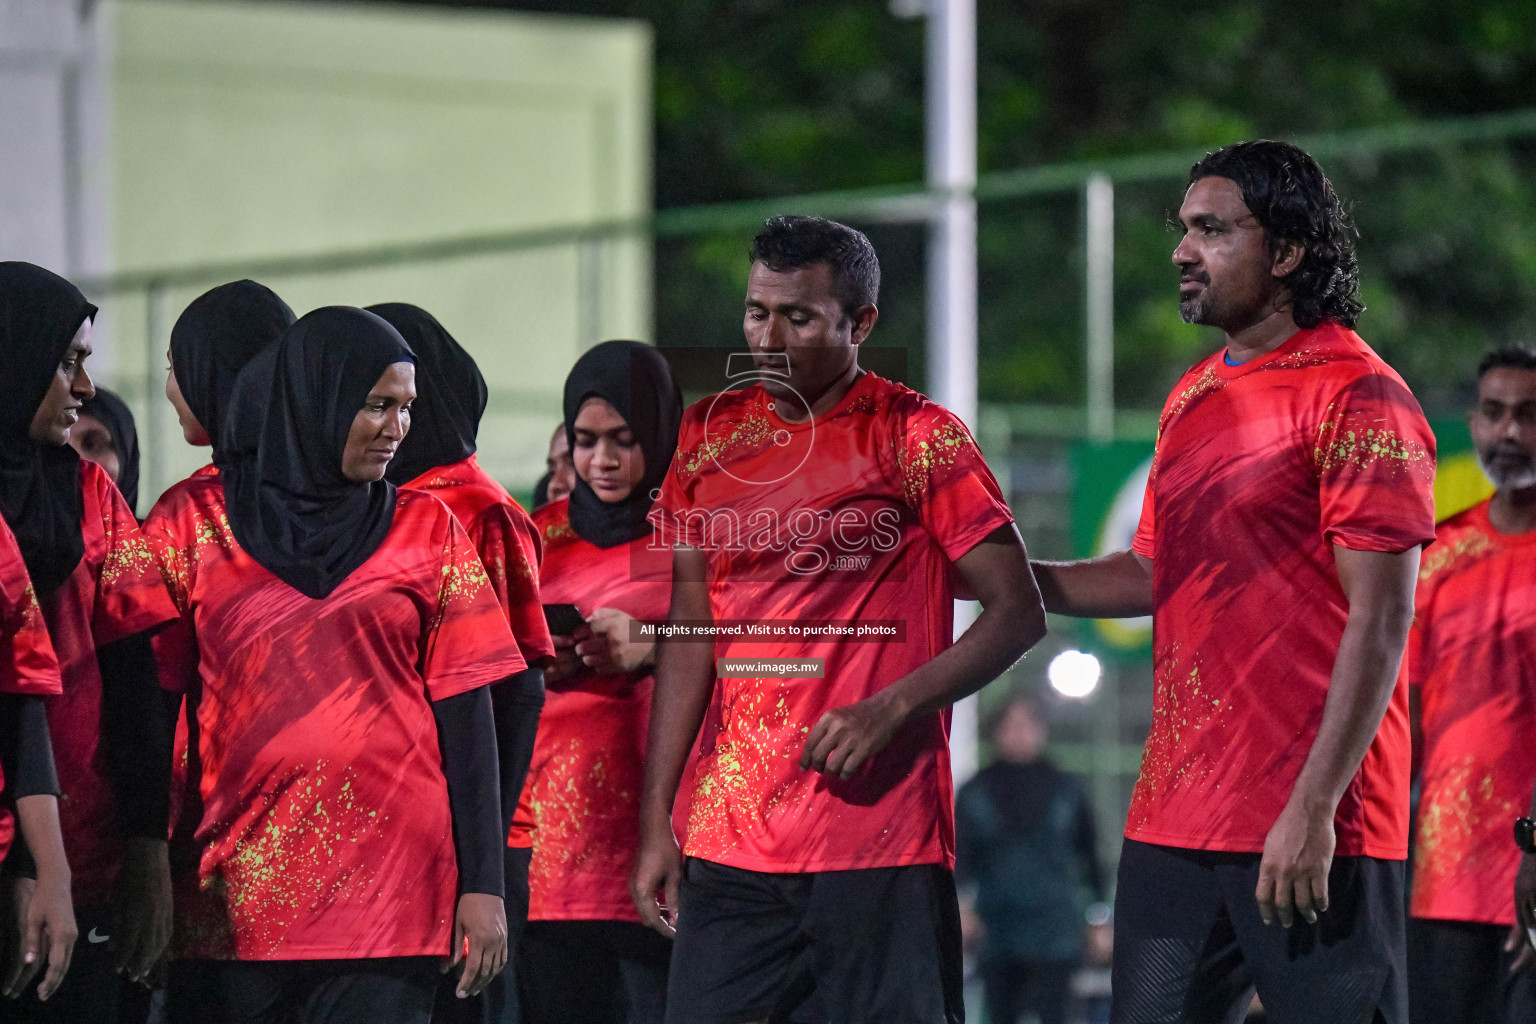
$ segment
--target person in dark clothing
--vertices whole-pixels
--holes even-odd
[[[140,456],[135,422],[131,409],[118,395],[98,385],[94,397],[81,404],[78,421],[70,432],[69,442],[82,458],[96,462],[101,465],[122,494],[130,509],[137,514]]]
[[[956,804],[957,880],[983,926],[982,973],[989,1021],[993,1024],[1014,1024],[1026,1007],[1039,1014],[1042,1024],[1062,1024],[1066,1020],[1071,977],[1082,956],[1084,927],[1079,895],[1086,887],[1095,901],[1104,898],[1104,884],[1093,814],[1081,785],[1043,756],[1048,730],[1038,701],[1019,695],[1000,710],[990,731],[999,758],[960,789]]]

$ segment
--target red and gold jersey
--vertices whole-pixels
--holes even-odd
[[[640,920],[627,889],[638,841],[639,810],[653,680],[649,669],[618,675],[587,674],[567,684],[548,688],[524,798],[533,816],[529,920]],[[664,620],[670,600],[671,551],[649,549],[649,538],[602,549],[580,538],[569,525],[567,500],[539,508],[534,517],[544,544],[539,586],[545,603],[575,605],[585,618],[600,608],[615,608],[638,620]]]
[[[0,518],[0,693],[55,697],[62,693],[60,667],[19,547],[8,525]],[[5,860],[15,833],[15,822],[9,809],[0,803],[0,861]],[[4,774],[0,771],[0,788],[4,783]]]
[[[445,955],[448,951],[457,882],[448,800],[430,703],[494,682],[525,668],[469,538],[444,504],[427,494],[401,491],[389,534],[375,553],[324,599],[308,599],[257,564],[241,549],[229,526],[222,487],[217,477],[194,477],[166,493],[144,527],[192,639],[179,647],[196,660],[164,666],[163,678],[173,686],[193,680],[202,687],[197,716],[202,816],[197,832],[201,887],[215,911],[190,943],[193,956],[228,959],[275,960]]]
[[[774,872],[811,872],[954,862],[954,820],[947,712],[911,722],[852,779],[840,780],[798,767],[806,736],[825,712],[866,699],[928,662],[953,643],[953,563],[1013,516],[971,435],[954,415],[908,388],[865,372],[836,407],[813,422],[783,421],[761,384],[710,398],[685,411],[678,450],[652,515],[660,543],[696,546],[708,552],[714,624],[737,631],[716,643],[716,658],[823,659],[821,678],[721,676],[700,735],[696,765],[683,782],[689,809],[685,845],[687,855],[747,869]]]
[[[1333,545],[1360,551],[1401,552],[1433,539],[1434,439],[1415,399],[1399,376],[1355,334],[1331,322],[1298,332],[1272,353],[1232,367],[1219,351],[1185,373],[1165,405],[1134,551],[1154,559],[1154,718],[1128,816],[1127,838],[1183,848],[1258,853],[1290,794],[1319,726],[1349,608],[1334,565]],[[1358,773],[1340,802],[1336,818],[1338,856],[1406,857],[1410,748],[1405,674]]]
[[[125,839],[119,827],[112,787],[105,773],[101,731],[102,685],[96,649],[174,620],[177,616],[136,519],[106,472],[93,461],[80,460],[80,477],[83,494],[82,532],[85,554],[69,578],[51,593],[38,598],[59,665],[64,692],[48,702],[48,722],[60,787],[59,812],[65,848],[72,874],[76,906],[98,906],[110,897],[121,863]]]
[[[525,661],[532,666],[555,656],[542,607],[538,573],[541,557],[541,543],[531,517],[500,485],[480,468],[474,455],[460,462],[437,468],[403,485],[405,489],[428,491],[445,503],[465,528],[482,561],[493,590],[507,618]]]
[[[1419,688],[1423,745],[1411,912],[1416,917],[1509,925],[1515,922],[1512,894],[1520,853],[1511,840],[1511,822],[1527,813],[1536,776],[1536,746],[1530,742],[1530,724],[1536,720],[1536,531],[1516,536],[1500,534],[1488,520],[1488,500],[1442,523],[1421,564],[1414,626],[1408,651],[1410,683]]]

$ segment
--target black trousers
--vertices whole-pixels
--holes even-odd
[[[1015,1024],[1026,1009],[1037,1013],[1041,1024],[1065,1024],[1071,992],[1071,979],[1077,964],[1073,961],[1045,961],[1001,957],[985,961],[980,967],[989,1024]]]
[[[1509,968],[1519,951],[1508,953],[1502,948],[1510,929],[1500,925],[1412,918],[1409,922],[1408,943],[1410,1018],[1413,1024],[1536,1024],[1536,971],[1528,969],[1511,976]]]
[[[0,1024],[118,1024],[118,1003],[125,985],[123,977],[115,972],[109,947],[112,916],[111,907],[104,905],[76,909],[76,920],[79,933],[68,972],[58,990],[44,1003],[36,998],[36,989],[42,975],[35,977],[20,999],[15,1001],[0,999]]]
[[[345,960],[283,961],[232,961],[185,960],[172,963],[167,1004],[170,1024],[430,1024],[440,962],[436,956]]]
[[[530,921],[518,949],[517,977],[521,989],[523,1024],[661,1024],[665,1010],[671,941],[643,925],[624,921]]]
[[[1256,988],[1270,1024],[1407,1024],[1404,863],[1365,857],[1335,857],[1329,876],[1330,907],[1313,926],[1299,920],[1289,929],[1262,923],[1255,898],[1261,855],[1187,850],[1126,840],[1118,874],[1111,1020],[1116,1024],[1239,1024]]]

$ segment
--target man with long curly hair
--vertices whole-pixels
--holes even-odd
[[[1434,437],[1406,384],[1352,330],[1361,311],[1352,227],[1331,185],[1311,156],[1288,144],[1260,140],[1226,147],[1195,164],[1179,215],[1180,313],[1187,322],[1220,328],[1227,344],[1183,375],[1165,406],[1139,530],[1130,550],[1088,561],[1035,565],[1048,610],[1089,617],[1154,614],[1154,714],[1129,815],[1119,872],[1112,1019],[1119,1024],[1239,1020],[1256,987],[1270,1022],[1406,1024],[1403,864],[1407,849],[1410,745],[1403,659],[1421,547],[1433,538]]]

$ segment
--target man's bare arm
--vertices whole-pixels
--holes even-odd
[[[954,564],[983,606],[983,612],[955,644],[930,661],[865,700],[826,712],[809,733],[800,758],[801,767],[848,779],[870,758],[884,747],[904,724],[916,717],[935,712],[976,691],[1000,675],[1046,634],[1044,610],[1022,540],[1011,523],[996,530]]]
[[[1069,562],[1031,562],[1047,612],[1077,617],[1110,618],[1150,615],[1153,611],[1152,560],[1133,551],[1122,551],[1096,558]]]
[[[1263,918],[1290,927],[1297,912],[1310,924],[1328,905],[1328,876],[1335,845],[1333,821],[1337,806],[1372,744],[1394,692],[1412,619],[1420,549],[1416,547],[1400,553],[1362,552],[1334,546],[1335,565],[1349,606],[1348,618],[1336,657],[1320,727],[1285,807],[1266,839],[1256,896]]]
[[[714,682],[714,643],[662,638],[657,643],[655,676],[640,817],[640,845],[630,884],[631,894],[644,923],[667,936],[675,933],[682,860],[672,830],[671,813],[680,779],[712,693]],[[707,558],[702,550],[680,546],[674,550],[669,622],[706,622],[712,618],[707,579]],[[663,902],[658,905],[657,892],[663,893]]]

